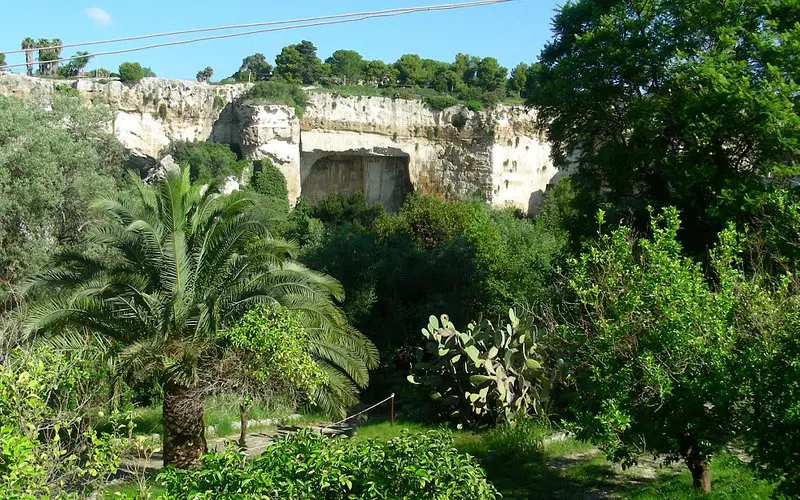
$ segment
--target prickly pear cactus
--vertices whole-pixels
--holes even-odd
[[[522,322],[511,308],[508,322],[496,326],[487,320],[468,324],[466,332],[459,332],[446,315],[430,317],[428,327],[421,331],[428,341],[425,347],[417,350],[417,361],[408,380],[429,389],[431,398],[437,401],[455,418],[464,422],[488,422],[511,421],[520,416],[541,413],[552,383],[544,366],[545,352],[539,344],[535,328],[527,322]]]

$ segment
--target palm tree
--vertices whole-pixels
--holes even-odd
[[[164,385],[163,420],[165,465],[192,467],[206,449],[203,419],[206,374],[215,373],[225,352],[225,331],[257,304],[276,304],[298,311],[314,343],[313,354],[329,375],[328,389],[316,395],[324,406],[334,408],[354,397],[357,386],[366,385],[368,369],[377,363],[376,349],[363,335],[351,329],[333,300],[343,298],[342,286],[331,277],[313,271],[290,259],[295,245],[269,236],[263,216],[256,211],[252,200],[240,192],[225,197],[190,183],[188,168],[150,187],[137,179],[134,195],[121,195],[96,201],[96,206],[109,216],[110,221],[92,230],[90,240],[111,253],[101,259],[79,254],[65,254],[54,269],[29,281],[27,290],[45,294],[33,307],[25,329],[30,333],[53,333],[69,337],[68,331],[83,331],[105,337],[116,349],[112,357],[120,373],[158,373]]]
[[[33,49],[36,48],[36,42],[32,38],[28,37],[21,42],[21,49],[25,51],[26,67],[28,76],[32,78],[34,70],[33,57]]]

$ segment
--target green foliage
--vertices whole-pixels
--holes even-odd
[[[58,94],[70,97],[78,97],[80,94],[78,90],[70,85],[58,84],[54,86],[54,91]]]
[[[186,157],[192,181],[205,184],[216,183],[220,184],[229,176],[239,177],[248,163],[247,161],[240,161],[228,145],[214,142],[202,142],[191,144]],[[179,157],[183,156],[182,146],[177,146],[175,150]],[[173,157],[177,162],[178,158]]]
[[[529,66],[524,63],[519,63],[512,71],[508,83],[508,89],[512,92],[521,97],[525,97],[527,86],[527,78],[529,70]]]
[[[288,193],[286,180],[281,170],[274,165],[271,160],[267,159],[258,160],[253,163],[253,179],[251,183],[253,190],[262,195],[283,200],[287,199]]]
[[[273,81],[267,82],[257,82],[245,95],[245,99],[256,103],[277,104],[281,104],[294,107],[296,112],[297,116],[302,116],[305,107],[307,103],[307,97],[304,91],[296,84]]]
[[[366,63],[358,52],[350,50],[336,50],[325,62],[330,68],[331,76],[335,77],[340,80],[340,83],[358,83],[363,75]]]
[[[579,392],[570,404],[578,434],[599,444],[611,458],[631,465],[644,452],[665,453],[671,460],[684,459],[689,466],[705,463],[734,436],[741,422],[738,412],[739,395],[734,375],[740,337],[733,326],[733,314],[737,307],[735,288],[741,277],[736,269],[738,248],[731,232],[720,233],[720,241],[711,258],[715,279],[713,285],[706,281],[702,267],[682,254],[682,247],[677,241],[679,222],[676,209],[666,209],[653,218],[651,238],[635,239],[630,228],[620,228],[590,244],[579,258],[569,261],[568,287],[574,295],[573,317],[561,323],[553,339],[572,373],[567,380]]]
[[[6,57],[4,53],[0,53],[0,66],[2,66],[6,65]]]
[[[542,415],[553,376],[545,371],[545,354],[537,331],[528,324],[523,324],[511,308],[508,322],[495,325],[491,322],[470,323],[465,332],[459,332],[446,315],[441,315],[441,322],[434,316],[430,317],[428,327],[421,332],[428,341],[424,349],[418,348],[416,354],[417,362],[414,366],[414,374],[407,377],[411,383],[423,385],[433,399],[441,404],[452,417],[467,422],[477,420],[491,423],[508,422],[534,414]]]
[[[66,65],[58,67],[57,71],[58,77],[66,78],[78,76],[88,64],[91,57],[87,51],[79,51],[72,57],[78,57],[68,62]]]
[[[480,101],[472,100],[468,100],[465,105],[467,109],[474,112],[478,112],[482,110],[483,106],[481,102]]]
[[[37,105],[16,99],[0,97],[0,305],[9,298],[8,293],[26,276],[40,271],[45,262],[56,252],[78,246],[82,247],[87,224],[97,218],[89,209],[90,200],[103,193],[113,191],[121,174],[125,155],[117,140],[104,128],[111,125],[112,115],[108,107],[82,107],[80,100],[56,95],[50,113]]]
[[[748,452],[753,457],[757,473],[779,482],[778,491],[790,497],[800,495],[800,450],[796,445],[800,437],[800,337],[797,333],[800,326],[800,298],[797,279],[791,275],[771,279],[761,276],[757,282],[741,291],[740,308],[737,320],[737,329],[748,334],[751,340],[736,366],[741,379],[736,384],[743,389],[745,400],[752,402],[752,409],[745,405],[745,418],[749,418],[745,438],[749,442]]]
[[[23,351],[18,349],[11,352],[0,367],[0,474],[0,497],[30,499],[63,495],[69,490],[89,493],[102,481],[117,471],[125,442],[116,435],[100,434],[83,420],[81,412],[101,384],[103,374],[86,359],[76,355],[66,355],[45,349]]]
[[[105,260],[74,253],[62,256],[51,271],[36,277],[31,284],[31,292],[39,290],[46,296],[32,308],[26,331],[59,334],[71,326],[92,331],[121,347],[111,354],[118,373],[156,374],[165,383],[165,461],[187,466],[202,452],[203,436],[201,379],[212,374],[219,378],[219,354],[224,351],[226,328],[236,325],[246,312],[259,303],[280,304],[297,312],[309,336],[309,351],[326,374],[328,382],[314,394],[315,400],[324,410],[339,414],[343,405],[354,401],[357,388],[365,386],[377,356],[374,347],[348,324],[332,300],[344,298],[341,285],[328,276],[313,271],[292,260],[293,244],[269,237],[263,218],[253,208],[253,201],[242,192],[219,197],[211,187],[202,194],[200,184],[190,184],[188,171],[172,174],[152,188],[137,180],[135,192],[97,201],[96,207],[106,212],[110,220],[93,231],[89,237],[109,253]],[[197,447],[188,449],[169,448],[188,441]]]
[[[238,71],[230,77],[231,83],[245,83],[261,81],[266,81],[270,79],[272,75],[273,69],[262,53],[256,53],[243,59],[242,63]]]
[[[209,83],[213,75],[214,71],[213,68],[207,66],[207,67],[199,71],[196,75],[196,80],[199,82],[204,82]]]
[[[276,56],[275,74],[290,83],[303,84],[307,85],[319,82],[325,75],[325,69],[316,53],[316,47],[310,41],[304,40],[297,44],[284,47],[279,55]]]
[[[166,470],[160,474],[168,498],[212,498],[227,499],[264,496],[295,499],[314,498],[342,499],[347,498],[376,498],[488,499],[497,498],[497,491],[486,481],[485,474],[473,458],[454,450],[451,437],[442,431],[403,436],[386,441],[349,442],[342,439],[330,439],[305,431],[274,442],[259,456],[249,461],[232,450],[222,454],[205,456],[202,468],[195,471]]]
[[[431,307],[448,310],[453,321],[464,322],[481,315],[494,319],[506,315],[509,304],[532,302],[547,295],[555,263],[565,243],[562,233],[521,218],[510,211],[493,209],[478,201],[447,202],[431,197],[410,197],[396,215],[387,215],[381,208],[368,206],[360,193],[348,197],[329,197],[319,202],[310,215],[325,222],[329,229],[320,244],[306,249],[302,259],[339,278],[349,293],[343,306],[349,318],[387,353],[402,347],[412,347],[421,343],[419,318],[427,316]]]
[[[123,62],[119,67],[118,71],[120,79],[124,82],[129,83],[135,83],[144,78],[155,76],[149,68],[142,67],[140,63],[136,62]]]
[[[442,110],[450,107],[459,104],[459,100],[455,97],[444,95],[438,96],[429,96],[424,99],[427,104],[433,108],[437,110]]]
[[[796,112],[798,89],[796,60],[800,33],[794,25],[798,7],[770,0],[741,2],[708,0],[614,1],[601,3],[585,0],[564,4],[554,18],[554,38],[543,51],[536,69],[529,76],[529,102],[539,110],[539,118],[547,130],[557,167],[577,166],[573,179],[584,206],[580,211],[582,235],[593,234],[592,216],[599,207],[606,210],[611,223],[634,216],[639,228],[646,226],[646,206],[676,206],[684,216],[682,239],[697,255],[704,255],[715,235],[729,222],[746,222],[752,215],[749,204],[771,186],[782,185],[797,172],[796,160],[800,143],[800,117]]]
[[[297,313],[275,306],[260,305],[247,313],[239,324],[226,333],[234,348],[244,350],[257,355],[258,361],[252,365],[254,376],[263,382],[280,381],[300,391],[312,392],[325,382],[325,376],[321,369],[317,366],[309,353],[310,346],[307,334]]]

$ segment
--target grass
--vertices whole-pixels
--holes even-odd
[[[680,464],[665,466],[653,461],[642,460],[642,466],[624,470],[618,465],[608,461],[600,451],[590,444],[556,432],[550,427],[533,421],[514,426],[501,426],[481,432],[453,430],[454,446],[461,451],[475,456],[486,471],[487,477],[499,490],[505,499],[542,498],[555,499],[592,498],[673,499],[754,499],[769,498],[776,485],[769,482],[755,478],[750,468],[735,455],[723,454],[714,459],[711,464],[712,492],[708,497],[693,492],[690,473]],[[361,424],[352,440],[376,439],[385,440],[400,436],[403,432],[420,433],[440,427],[402,420],[392,424],[386,420],[382,419]],[[110,487],[102,492],[101,498],[137,498],[138,488],[134,482]],[[151,498],[158,498],[161,491],[155,479],[150,478]],[[311,415],[303,418],[309,423],[319,421],[319,416]],[[214,415],[225,416],[224,410]]]
[[[205,421],[206,427],[215,426],[214,437],[228,436],[237,433],[239,429],[234,429],[233,424],[239,422],[238,402],[234,398],[221,396],[210,398],[206,401]],[[141,435],[163,434],[162,418],[162,410],[160,405],[153,405],[145,407],[139,407],[128,410],[128,417],[135,425],[134,434]],[[276,397],[263,403],[254,404],[248,411],[248,420],[260,420],[274,418],[285,418],[294,413],[293,405]],[[308,415],[302,415],[298,422],[305,423],[314,423],[327,420],[319,414],[312,413]],[[107,417],[96,417],[98,431],[110,430]]]
[[[326,86],[321,86],[308,89],[308,92],[325,93],[335,93],[344,97],[374,97],[378,96],[389,97],[397,97],[401,99],[426,101],[435,108],[440,109],[445,106],[439,104],[443,98],[448,97],[453,98],[453,103],[466,104],[466,100],[457,98],[451,94],[443,93],[431,88],[419,87],[378,87],[370,85],[330,85]],[[518,97],[506,97],[502,99],[503,104],[518,105],[524,104],[525,100]]]
[[[712,461],[712,493],[709,497],[693,493],[690,473],[680,464],[662,467],[657,462],[646,462],[644,466],[624,470],[618,465],[608,461],[593,445],[573,438],[555,435],[553,430],[534,421],[514,427],[499,427],[483,432],[453,431],[455,447],[478,458],[486,471],[488,479],[499,489],[505,499],[540,498],[567,499],[600,497],[646,499],[680,499],[707,498],[754,499],[769,498],[775,484],[755,478],[747,465],[734,455],[724,454]],[[435,427],[413,422],[398,421],[394,426],[384,420],[360,426],[354,439],[390,439],[405,431],[413,433],[425,432]]]
[[[103,499],[115,499],[119,498],[140,500],[160,498],[164,496],[164,490],[160,485],[155,477],[150,477],[147,481],[146,486],[147,490],[144,496],[138,483],[134,482],[128,482],[112,485],[99,492],[98,498]]]

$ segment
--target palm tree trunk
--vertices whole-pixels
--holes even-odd
[[[199,459],[207,450],[204,422],[204,401],[197,391],[192,388],[168,383],[165,388],[164,400],[162,409],[164,438],[164,466],[172,465],[179,468],[191,468],[199,464]]]
[[[27,76],[32,77],[33,75],[34,70],[33,57],[33,53],[31,50],[27,50],[25,53],[26,64]]]

